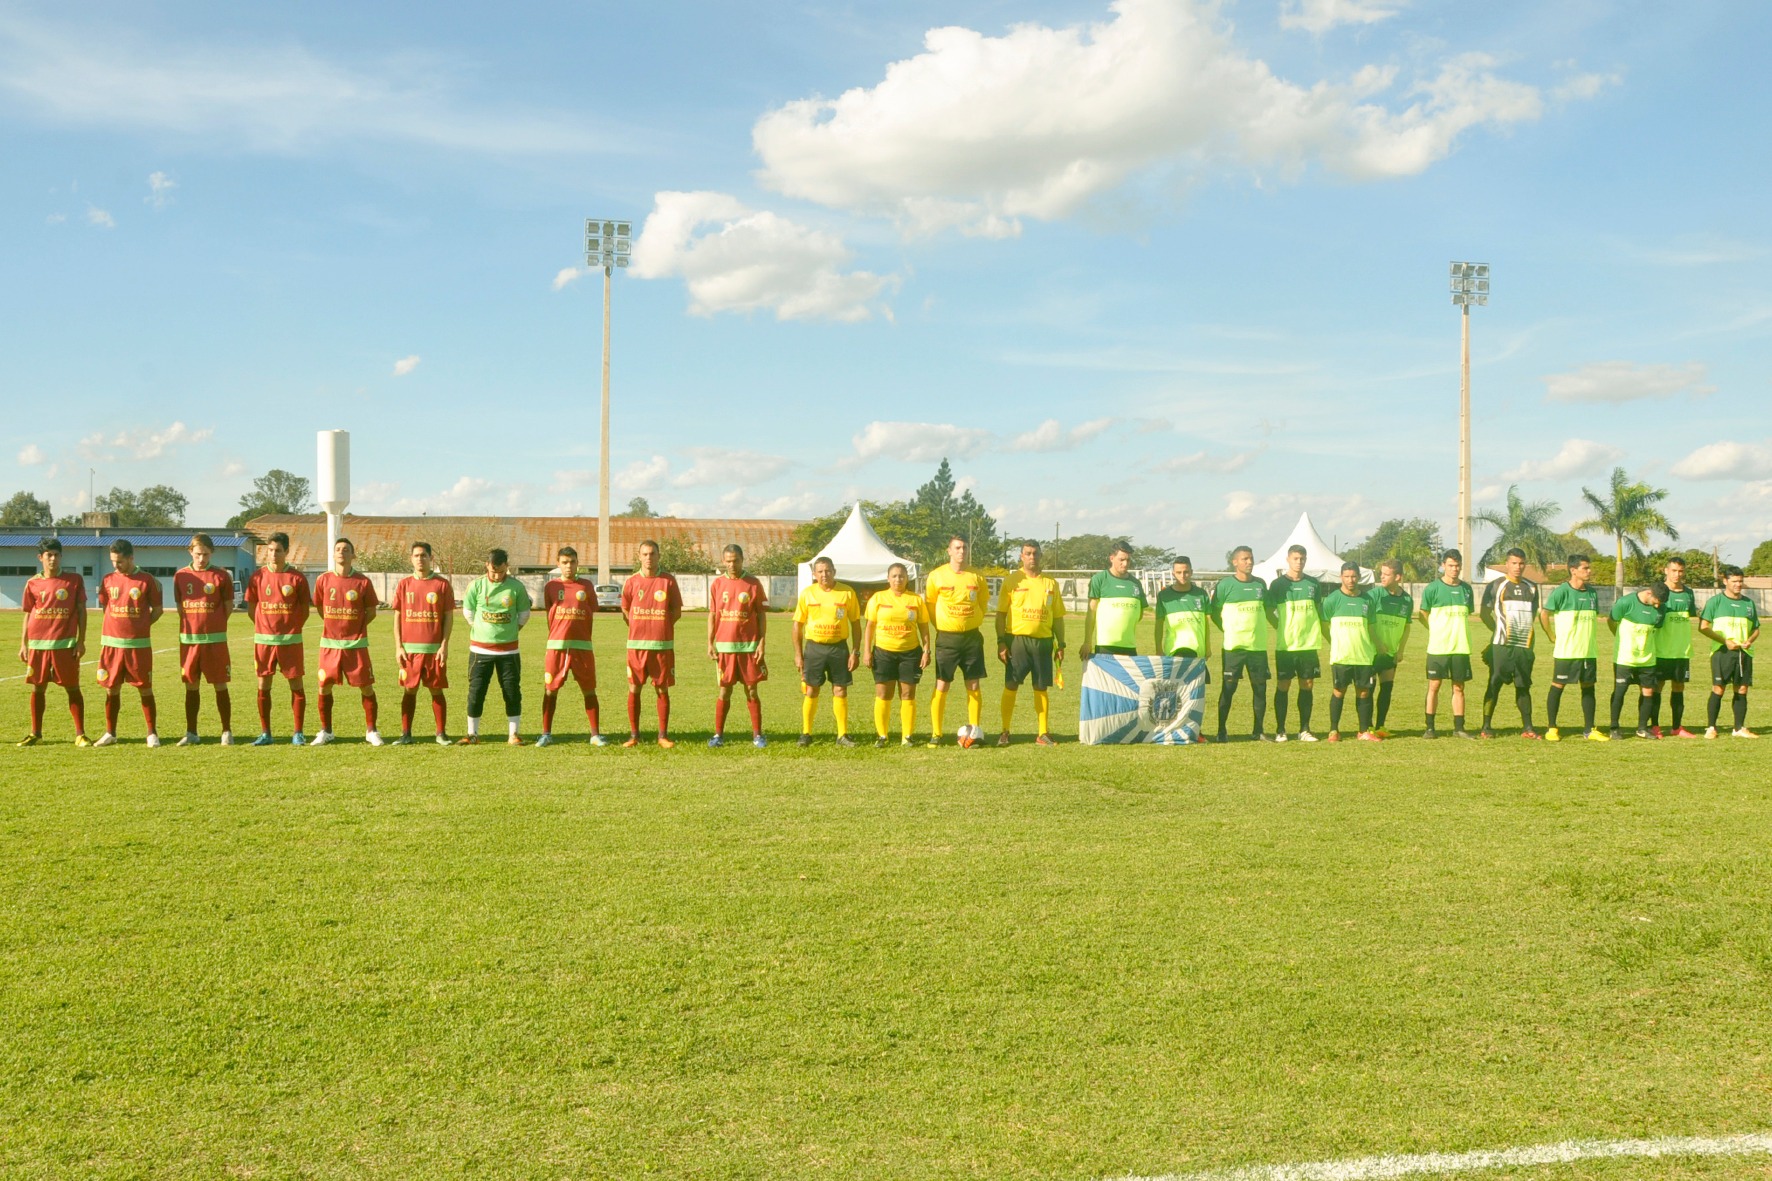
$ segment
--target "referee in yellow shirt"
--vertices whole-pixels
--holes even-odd
[[[1041,548],[1037,542],[1027,540],[1021,547],[1020,568],[1007,576],[999,592],[996,620],[999,659],[1005,666],[1001,711],[1002,728],[997,745],[1009,746],[1011,724],[1019,687],[1025,681],[1032,682],[1037,724],[1036,746],[1055,746],[1049,732],[1049,690],[1054,681],[1054,661],[1062,661],[1064,650],[1064,608],[1056,581],[1041,573]]]
[[[820,688],[828,678],[831,684],[838,746],[852,747],[856,744],[848,736],[847,690],[852,681],[860,645],[861,607],[853,588],[835,581],[834,561],[823,555],[813,561],[814,583],[799,593],[792,630],[796,665],[803,681],[802,732],[797,745],[809,747]]]
[[[957,672],[965,677],[969,725],[979,726],[982,710],[981,681],[986,671],[981,627],[986,613],[989,592],[987,580],[967,568],[968,541],[957,535],[951,537],[947,549],[950,562],[926,576],[925,595],[935,629],[935,654],[936,682],[931,701],[931,747],[940,745],[947,694]]]

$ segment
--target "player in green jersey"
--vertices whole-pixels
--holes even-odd
[[[1356,690],[1356,708],[1359,725],[1358,740],[1379,741],[1372,727],[1372,692],[1378,651],[1375,619],[1378,611],[1374,600],[1358,588],[1360,568],[1355,562],[1343,562],[1340,573],[1340,585],[1323,596],[1319,604],[1320,617],[1329,630],[1332,688],[1329,741],[1339,742],[1345,690],[1351,686]]]
[[[1397,558],[1386,558],[1378,566],[1378,585],[1367,592],[1375,607],[1375,639],[1377,647],[1374,666],[1378,679],[1376,688],[1373,732],[1380,738],[1389,738],[1386,724],[1397,669],[1405,648],[1415,605],[1411,595],[1402,585],[1402,564]]]
[[[1192,582],[1191,558],[1179,555],[1172,563],[1172,583],[1158,591],[1155,603],[1155,652],[1159,655],[1206,658],[1210,655],[1211,598],[1205,589]]]
[[[1724,593],[1708,598],[1701,613],[1700,632],[1715,645],[1711,658],[1712,688],[1707,708],[1708,718],[1706,739],[1715,739],[1724,687],[1733,686],[1734,737],[1751,739],[1759,736],[1746,727],[1747,695],[1753,676],[1752,648],[1760,633],[1760,623],[1755,602],[1744,594],[1744,574],[1740,567],[1731,565],[1723,568]]]
[[[1658,738],[1648,729],[1657,685],[1655,634],[1663,622],[1662,606],[1667,598],[1665,585],[1656,582],[1634,594],[1620,597],[1611,611],[1608,624],[1615,635],[1615,680],[1611,703],[1611,738],[1619,738],[1622,707],[1631,684],[1640,688],[1636,734],[1637,738]]]
[[[1448,549],[1442,557],[1441,576],[1424,587],[1416,618],[1427,627],[1426,660],[1427,688],[1424,739],[1437,737],[1435,724],[1441,681],[1452,681],[1453,737],[1467,739],[1473,738],[1465,727],[1466,684],[1471,678],[1470,640],[1468,622],[1475,609],[1475,599],[1472,586],[1461,579],[1462,555],[1457,549]]]
[[[1125,542],[1116,542],[1109,553],[1109,570],[1096,572],[1090,579],[1081,657],[1086,663],[1094,654],[1136,656],[1136,628],[1149,604],[1142,583],[1129,576],[1130,548]]]
[[[1684,693],[1689,678],[1692,643],[1692,619],[1697,613],[1695,593],[1685,584],[1686,566],[1683,558],[1672,556],[1664,564],[1663,581],[1668,590],[1663,626],[1657,633],[1657,673],[1660,689],[1655,697],[1650,729],[1659,734],[1663,697],[1669,706],[1672,736],[1678,738],[1697,738],[1696,734],[1683,727]]]
[[[1228,742],[1226,724],[1238,683],[1246,672],[1252,689],[1253,737],[1259,741],[1273,741],[1264,731],[1266,712],[1266,687],[1269,674],[1266,621],[1264,603],[1266,584],[1252,574],[1253,556],[1249,546],[1238,546],[1231,552],[1232,577],[1219,580],[1212,591],[1211,615],[1221,632],[1221,669],[1223,676],[1218,711],[1217,742]]]
[[[1314,680],[1320,673],[1318,650],[1322,639],[1322,625],[1318,604],[1326,589],[1319,580],[1303,572],[1308,553],[1303,545],[1293,544],[1287,551],[1288,572],[1275,577],[1269,585],[1264,604],[1276,635],[1274,704],[1276,719],[1275,742],[1287,741],[1286,726],[1289,690],[1295,678],[1298,682],[1299,727],[1296,738],[1307,743],[1317,741],[1310,730]]]
[[[1553,588],[1540,611],[1540,624],[1553,646],[1553,682],[1547,693],[1547,741],[1560,741],[1562,737],[1557,722],[1562,696],[1567,685],[1574,682],[1580,688],[1585,738],[1604,741],[1609,736],[1595,727],[1596,700],[1598,591],[1591,585],[1591,562],[1585,554],[1569,554],[1567,560],[1569,580]]]

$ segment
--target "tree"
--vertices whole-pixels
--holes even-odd
[[[267,515],[291,515],[311,512],[315,507],[310,480],[281,469],[272,469],[254,481],[251,491],[239,498],[239,511],[226,522],[227,529],[238,529],[255,518]]]
[[[934,477],[916,490],[911,499],[886,503],[862,500],[862,511],[885,545],[901,555],[927,569],[944,563],[950,536],[967,537],[974,566],[1000,566],[1004,563],[1006,543],[994,519],[968,490],[956,496],[957,484],[948,461],[943,459]],[[790,549],[795,561],[808,561],[817,556],[846,522],[851,509],[847,507],[799,525],[791,536]]]
[[[1772,538],[1758,544],[1752,553],[1747,564],[1744,568],[1746,574],[1757,576],[1763,576],[1772,575]]]
[[[1497,564],[1509,548],[1520,548],[1525,554],[1528,561],[1543,567],[1561,556],[1558,549],[1558,535],[1547,524],[1560,512],[1560,506],[1552,501],[1524,502],[1520,496],[1517,485],[1509,485],[1505,511],[1485,510],[1472,515],[1473,522],[1487,525],[1498,530],[1499,535],[1478,560],[1481,565]]]
[[[27,491],[21,491],[16,493],[0,507],[0,525],[12,527],[49,527],[54,520],[50,504]]]
[[[1395,558],[1402,563],[1404,579],[1411,581],[1429,581],[1438,570],[1440,553],[1445,548],[1436,522],[1424,518],[1398,519],[1385,520],[1367,539],[1343,551],[1344,559],[1356,562],[1367,569],[1375,568],[1385,559]]]
[[[137,492],[114,487],[107,493],[98,496],[95,503],[96,511],[116,513],[119,528],[163,528],[183,525],[189,502],[187,497],[167,485],[155,485]]]
[[[626,511],[611,515],[622,518],[655,518],[660,515],[652,510],[646,498],[642,497],[634,497],[629,501]]]
[[[658,538],[660,570],[675,574],[706,574],[715,572],[715,566],[701,546],[685,535],[677,534]]]
[[[790,541],[790,544],[774,546],[761,550],[755,554],[746,554],[745,569],[747,573],[760,576],[779,575],[793,575],[797,573],[797,562],[794,549]]]
[[[1582,489],[1583,498],[1594,512],[1594,516],[1577,524],[1574,529],[1579,532],[1597,532],[1612,535],[1616,546],[1615,587],[1622,589],[1624,584],[1626,549],[1638,560],[1645,556],[1644,545],[1652,533],[1660,533],[1672,540],[1678,540],[1678,531],[1656,506],[1668,496],[1667,490],[1632,481],[1622,467],[1615,467],[1604,495],[1597,495],[1586,487]]]

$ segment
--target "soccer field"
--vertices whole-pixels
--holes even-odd
[[[801,751],[786,618],[771,617],[770,749],[707,750],[713,667],[684,643],[671,751],[589,748],[574,689],[562,695],[557,748],[146,748],[131,689],[116,749],[77,751],[53,690],[44,747],[0,750],[0,1170],[7,1176],[1106,1177],[1590,1139],[1732,1134],[1772,1128],[1771,742],[1523,743],[1506,693],[1497,742],[1034,749],[1026,694],[1014,749],[834,749],[826,702],[819,746]],[[1767,1177],[1759,1158],[1589,1162],[1509,1171],[1535,1177]],[[605,732],[624,730],[619,621],[599,618]],[[1393,706],[1392,731],[1420,730],[1419,636]],[[253,731],[248,632],[234,620],[236,730]],[[182,729],[182,696],[171,651],[158,656],[163,737]],[[7,662],[0,706],[8,738],[25,732],[23,667]],[[539,720],[540,628],[526,633],[526,732]],[[1060,737],[1075,735],[1075,664],[1053,712]],[[450,728],[462,727],[466,639],[458,628]],[[339,691],[338,733],[362,734],[354,691]],[[865,674],[851,716],[860,737],[872,731]],[[396,732],[398,689],[384,684],[383,731]],[[15,651],[20,616],[0,615],[0,643]],[[998,679],[986,683],[985,730],[995,733]],[[384,679],[392,669],[383,622],[375,630]],[[706,617],[689,615],[678,635],[701,637]],[[102,715],[87,666],[90,729]]]

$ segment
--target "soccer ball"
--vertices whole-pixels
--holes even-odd
[[[963,749],[970,749],[982,740],[982,731],[980,727],[967,724],[962,724],[958,729],[956,734],[958,745]]]

